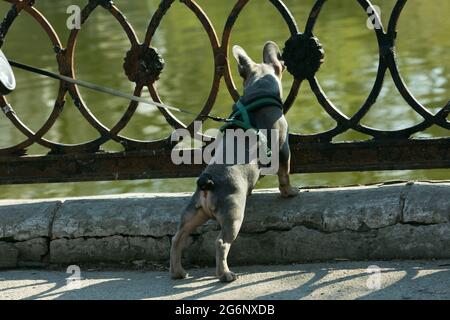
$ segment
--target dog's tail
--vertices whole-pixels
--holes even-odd
[[[197,185],[200,190],[205,191],[210,191],[214,189],[215,184],[213,180],[211,175],[206,173],[203,173],[199,178],[197,181]]]

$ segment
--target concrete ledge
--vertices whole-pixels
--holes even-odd
[[[239,237],[230,253],[230,263],[235,265],[303,262],[338,259],[362,260],[371,259],[415,259],[450,258],[450,183],[402,183],[398,184],[345,188],[304,190],[298,198],[286,200],[280,198],[276,190],[258,191],[248,201],[245,221]],[[35,202],[0,201],[0,268],[13,268],[19,266],[45,266],[51,264],[117,263],[128,263],[145,260],[154,263],[168,264],[171,237],[176,231],[181,211],[191,196],[187,194],[159,194],[155,195],[128,195],[82,199],[67,199]],[[214,265],[214,243],[219,228],[214,221],[201,228],[191,236],[191,244],[185,254],[186,263],[208,265]]]

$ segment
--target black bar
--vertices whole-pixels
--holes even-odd
[[[171,150],[158,150],[154,151],[143,151],[112,153],[76,154],[16,157],[0,157],[0,184],[21,184],[66,182],[105,181],[194,177],[199,176],[205,165],[174,165],[171,159]],[[394,140],[359,142],[325,143],[292,143],[291,147],[292,153],[291,173],[355,172],[366,171],[432,169],[445,169],[450,168],[450,137],[440,139],[408,140]]]

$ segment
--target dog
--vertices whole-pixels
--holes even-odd
[[[189,236],[196,228],[211,219],[217,220],[221,228],[220,233],[216,241],[216,274],[221,282],[231,282],[237,280],[237,275],[230,270],[227,263],[227,258],[231,245],[237,237],[243,222],[247,198],[251,193],[261,176],[261,166],[257,163],[248,163],[246,164],[210,164],[200,176],[197,181],[197,189],[182,215],[178,230],[172,241],[170,256],[170,271],[172,279],[185,279],[188,275],[181,265],[182,251],[186,244]],[[282,99],[282,87],[281,83],[282,75],[285,69],[279,48],[275,43],[270,41],[265,44],[263,51],[263,63],[256,64],[240,46],[233,46],[233,55],[237,61],[239,73],[244,82],[244,94],[242,98],[268,95]],[[290,152],[288,140],[288,125],[283,113],[281,102],[279,106],[269,105],[249,113],[253,124],[258,129],[273,129],[278,130],[279,150],[270,150],[274,152],[279,152],[279,168],[277,173],[279,181],[279,189],[283,197],[293,197],[299,195],[299,189],[291,186],[289,177],[290,169]],[[266,137],[269,142],[270,137]]]

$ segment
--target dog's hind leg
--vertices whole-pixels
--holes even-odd
[[[228,265],[227,260],[231,245],[237,237],[243,221],[245,206],[245,198],[240,204],[235,201],[232,201],[233,203],[225,208],[219,208],[222,210],[227,210],[226,216],[222,214],[218,220],[221,226],[221,231],[216,241],[216,274],[221,282],[230,282],[234,281],[238,278],[237,275],[230,271]]]
[[[205,214],[202,208],[198,208],[196,204],[198,202],[195,195],[183,214],[181,220],[178,230],[176,234],[172,240],[172,244],[170,256],[170,271],[172,279],[183,279],[188,276],[187,272],[183,268],[181,262],[182,255],[182,251],[186,245],[190,233],[194,231],[197,227],[203,224],[211,218]]]
[[[282,196],[287,198],[290,197],[296,197],[299,193],[299,189],[291,186],[289,177],[290,171],[290,160],[291,156],[288,142],[287,140],[281,148],[280,153],[280,167],[278,172],[279,184],[279,188]]]

